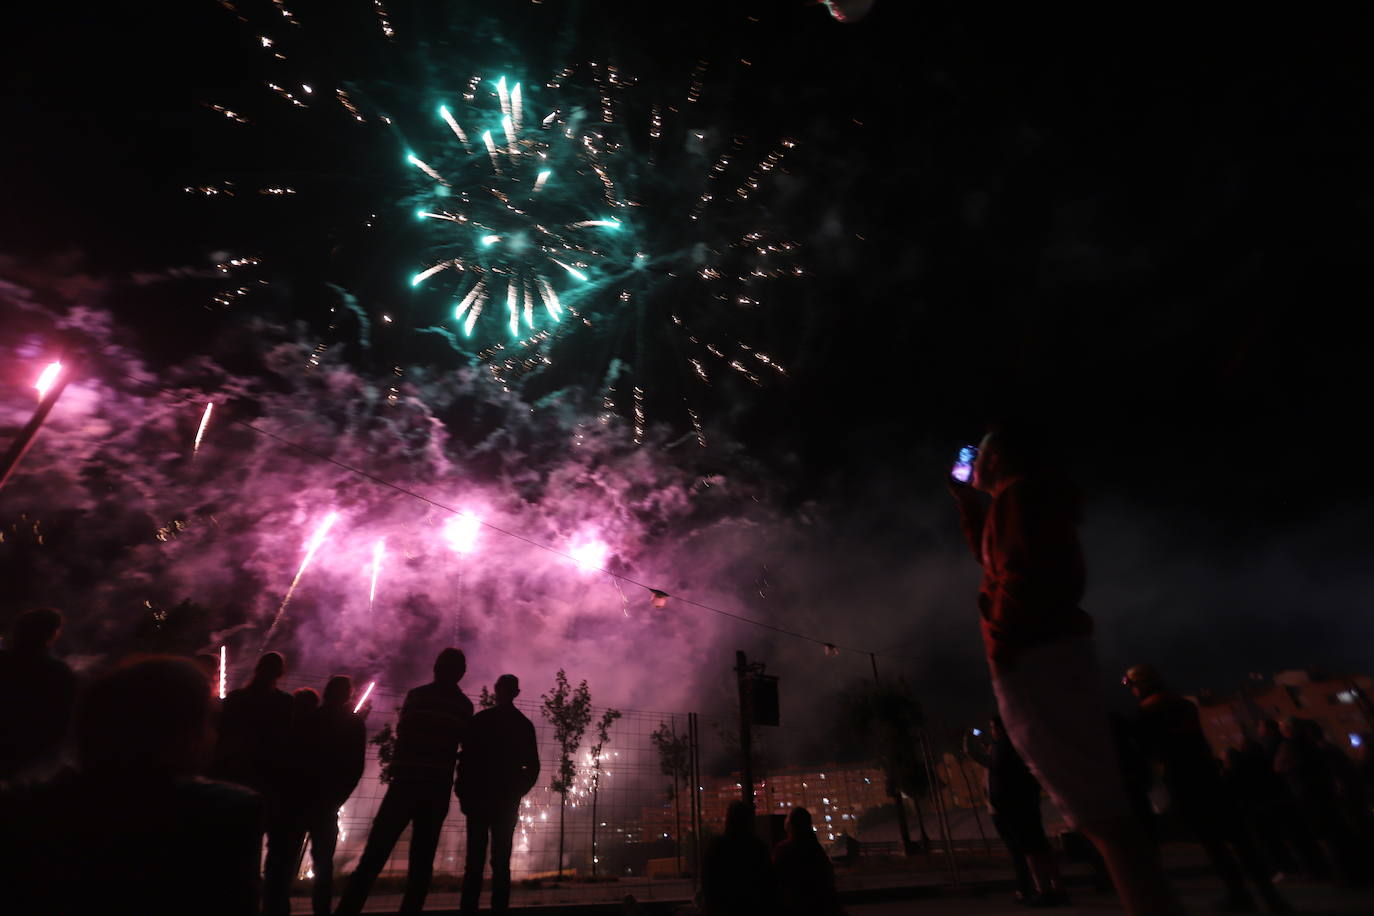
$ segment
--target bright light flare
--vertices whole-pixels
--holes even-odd
[[[466,511],[451,517],[444,525],[444,535],[452,549],[459,554],[466,555],[474,549],[481,526],[481,521],[475,514]]]
[[[371,681],[367,687],[353,710],[354,714],[359,713],[368,700],[376,685],[376,681]]]
[[[213,406],[213,402],[209,402],[206,406],[196,434],[194,439],[193,448],[193,455],[198,452],[200,446],[212,412]]]
[[[551,174],[551,170],[543,170],[538,175],[534,184],[533,189],[534,192],[539,192],[542,188]]]
[[[569,552],[575,562],[582,571],[587,572],[603,569],[609,555],[609,547],[601,540],[591,540],[573,546]]]
[[[42,372],[36,382],[35,387],[39,394],[40,398],[45,397],[47,392],[56,381],[62,369],[62,364],[58,361],[54,361],[47,366]]]

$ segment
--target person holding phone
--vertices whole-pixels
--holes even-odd
[[[1086,579],[1077,531],[1081,502],[1074,488],[1046,459],[1034,427],[1008,422],[993,425],[975,450],[965,447],[949,481],[970,547],[984,570],[977,601],[993,689],[1007,736],[1067,821],[1088,836],[1103,855],[1127,913],[1161,916],[1183,912],[1166,879],[1156,850],[1133,818],[1114,749],[1092,634],[1093,620],[1079,607]]]

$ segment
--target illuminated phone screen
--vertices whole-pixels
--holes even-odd
[[[959,451],[957,460],[952,470],[952,475],[954,479],[962,483],[969,483],[977,450],[974,446],[963,446]]]

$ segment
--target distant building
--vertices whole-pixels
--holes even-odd
[[[854,835],[857,831],[857,820],[868,810],[890,803],[882,770],[870,763],[792,766],[775,769],[754,785],[756,813],[784,815],[794,807],[806,807],[811,813],[820,838],[827,842],[843,833]],[[723,830],[728,806],[743,796],[739,773],[733,773],[728,777],[707,780],[700,788],[703,833],[718,833]],[[662,806],[642,808],[641,842],[674,838],[678,821],[671,798],[666,798]],[[690,797],[683,793],[680,828],[685,836],[690,831]]]
[[[1207,694],[1197,697],[1203,730],[1218,757],[1231,747],[1240,747],[1246,739],[1254,736],[1258,723],[1266,719],[1283,720],[1292,716],[1313,721],[1321,727],[1330,741],[1352,754],[1362,741],[1361,736],[1374,731],[1374,678],[1364,675],[1332,676],[1306,670],[1292,670],[1278,673],[1269,681],[1258,681],[1230,696],[1218,697]]]

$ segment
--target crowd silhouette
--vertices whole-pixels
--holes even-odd
[[[410,690],[400,711],[390,784],[375,817],[363,854],[335,910],[332,906],[338,814],[365,772],[367,706],[355,710],[352,680],[342,675],[330,678],[321,693],[305,686],[290,694],[279,688],[287,662],[277,651],[261,655],[249,683],[217,700],[216,658],[136,657],[91,680],[77,696],[75,676],[48,651],[61,632],[62,616],[49,608],[21,612],[0,655],[0,709],[4,710],[0,790],[0,882],[7,911],[28,914],[139,913],[290,914],[292,887],[308,837],[313,866],[312,909],[316,916],[360,911],[403,829],[413,828],[402,913],[420,913],[431,882],[435,852],[453,792],[468,815],[469,869],[464,881],[464,911],[475,912],[488,848],[491,852],[493,913],[509,908],[511,846],[520,800],[538,779],[539,763],[533,724],[513,706],[519,680],[508,673],[496,681],[497,706],[474,718],[472,704],[458,686],[467,668],[462,651],[447,647],[435,658],[433,681]],[[75,750],[73,766],[59,766],[68,731]]]
[[[98,912],[288,914],[307,839],[312,855],[314,916],[359,914],[403,831],[412,830],[402,913],[420,913],[428,896],[441,830],[455,796],[466,820],[467,850],[460,911],[477,913],[488,859],[492,912],[510,908],[512,847],[521,801],[541,775],[534,726],[514,705],[521,686],[513,673],[495,681],[494,706],[477,713],[459,685],[468,667],[462,650],[445,647],[434,660],[432,680],[409,691],[400,710],[386,788],[359,861],[333,910],[338,814],[364,773],[369,706],[354,706],[354,685],[346,675],[288,693],[281,689],[287,659],[276,651],[259,656],[250,682],[219,699],[219,660],[211,655],[134,657],[82,683],[51,650],[63,631],[60,612],[39,607],[18,614],[0,656],[0,895],[13,912],[36,915]],[[1353,885],[1367,883],[1374,840],[1374,736],[1364,736],[1353,760],[1310,720],[1262,721],[1243,745],[1215,758],[1194,703],[1170,690],[1158,670],[1137,664],[1122,679],[1138,706],[1133,720],[1109,715],[1092,639],[1093,621],[1080,608],[1085,572],[1077,537],[1078,497],[1050,467],[1026,429],[1002,424],[982,439],[969,483],[951,483],[970,546],[984,570],[978,604],[998,716],[964,739],[964,753],[987,769],[987,805],[1016,871],[1017,900],[1039,908],[1071,905],[1041,813],[1042,793],[1091,844],[1102,884],[1113,886],[1128,913],[1164,916],[1182,911],[1160,864],[1160,823],[1148,796],[1156,775],[1178,824],[1200,845],[1226,890],[1222,911],[1292,911],[1275,882],[1294,877]],[[701,860],[698,909],[707,916],[832,916],[841,912],[833,869],[806,808],[791,809],[782,841],[769,851],[750,803],[731,804],[722,834],[710,841]]]

